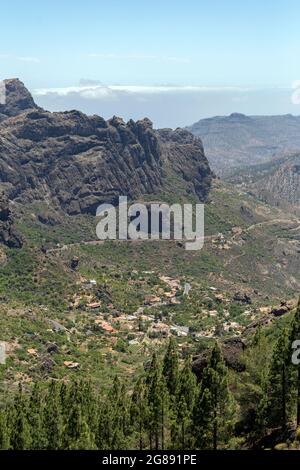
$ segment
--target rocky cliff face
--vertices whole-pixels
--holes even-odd
[[[5,94],[5,103],[0,103],[0,121],[7,117],[15,116],[27,110],[32,109],[38,109],[31,95],[20,80],[16,79],[11,79],[7,80],[4,80]]]
[[[212,176],[201,141],[185,130],[154,130],[151,122],[147,119],[125,123],[122,119],[115,117],[107,121],[98,116],[87,116],[78,111],[51,113],[37,107],[23,84],[17,80],[7,80],[7,104],[1,107],[2,119],[0,126],[0,184],[11,200],[22,202],[43,200],[71,215],[86,212],[94,213],[97,206],[103,202],[115,203],[119,195],[126,195],[130,198],[137,198],[142,195],[164,192],[170,183],[170,173],[183,182],[187,194],[194,194],[202,201],[206,200],[209,192]]]
[[[10,208],[8,199],[6,195],[2,193],[0,196],[0,242],[7,246],[11,248],[20,248],[22,245],[22,240],[20,235],[16,229],[14,225],[14,219]]]

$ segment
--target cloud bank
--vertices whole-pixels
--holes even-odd
[[[188,125],[204,117],[227,114],[234,112],[241,112],[247,114],[283,114],[288,113],[299,114],[300,109],[292,103],[291,98],[292,90],[288,88],[268,88],[260,89],[237,87],[178,86],[166,85],[149,86],[135,85],[106,85],[94,80],[82,79],[79,86],[51,88],[42,88],[33,91],[34,97],[38,104],[52,111],[59,111],[71,109],[78,109],[88,114],[98,114],[107,119],[114,115],[118,115],[126,119],[139,119],[146,116],[153,120],[156,127],[175,127]]]

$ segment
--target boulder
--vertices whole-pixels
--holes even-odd
[[[22,238],[15,226],[14,219],[10,206],[9,200],[8,199],[7,194],[3,193],[0,196],[0,242],[10,248],[20,248],[23,243]]]
[[[49,357],[44,357],[46,358],[43,358],[40,364],[40,369],[45,372],[47,373],[51,373],[56,364],[54,360],[53,359]]]
[[[243,292],[236,292],[233,297],[233,300],[239,302],[247,304],[251,304],[252,303],[252,299],[251,298],[247,293]]]
[[[238,337],[235,337],[227,339],[221,343],[221,348],[225,364],[230,368],[238,372],[241,372],[245,370],[245,365],[243,364],[241,356],[246,346],[244,342]],[[192,369],[198,379],[201,379],[204,368],[206,367],[208,363],[210,358],[211,350],[206,349],[198,355],[194,357],[192,364]]]
[[[51,343],[47,345],[47,351],[49,354],[53,354],[58,352],[59,350],[59,349],[56,343]]]
[[[71,261],[71,265],[70,265],[72,270],[76,270],[79,264],[79,258],[76,256],[74,256]]]
[[[34,109],[39,109],[35,103],[31,95],[24,85],[20,80],[16,79],[10,79],[8,80],[4,80],[5,92],[5,103],[0,103],[0,114],[4,117],[9,117],[16,116],[23,112],[27,110]]]

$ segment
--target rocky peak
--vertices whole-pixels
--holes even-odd
[[[26,111],[32,109],[38,109],[38,107],[35,103],[30,93],[24,85],[19,79],[16,78],[4,80],[5,92],[5,103],[0,104],[0,119],[3,118],[16,116]]]
[[[231,113],[229,116],[230,119],[243,120],[251,120],[251,118],[242,113],[234,112],[235,113]]]

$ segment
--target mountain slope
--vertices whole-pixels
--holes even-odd
[[[217,173],[223,175],[228,174],[235,169],[268,161],[278,154],[289,154],[300,150],[300,117],[291,115],[273,116],[247,116],[238,113],[234,113],[229,116],[218,116],[207,119],[202,119],[188,128],[192,133],[202,139],[207,156],[212,167]]]
[[[276,206],[294,213],[300,216],[300,155],[296,154],[288,157],[273,160],[267,163],[253,166],[236,173],[229,178],[230,181],[249,191],[257,196],[257,197],[271,205]]]

